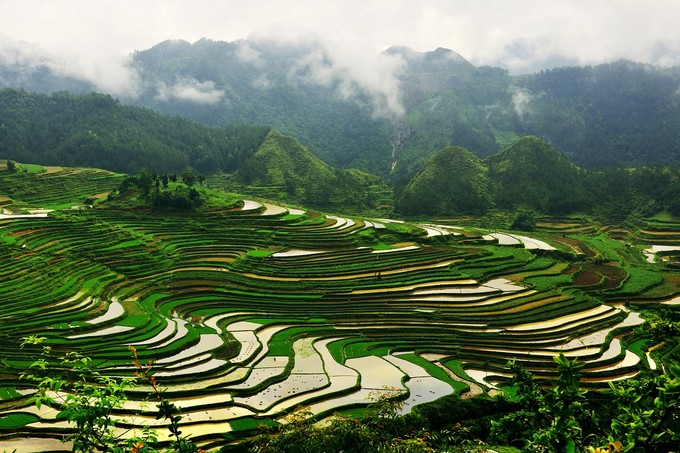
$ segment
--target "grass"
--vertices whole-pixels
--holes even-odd
[[[446,371],[430,362],[415,354],[401,354],[397,357],[404,359],[421,367],[427,371],[429,375],[449,384],[453,387],[455,391],[459,393],[468,389],[470,387],[466,384],[452,379]]]
[[[39,422],[40,418],[34,414],[26,413],[14,413],[4,416],[0,416],[0,429],[15,429],[23,427],[31,423]]]
[[[628,273],[628,278],[624,280],[622,287],[617,293],[631,295],[639,295],[663,282],[663,277],[659,272],[637,268],[627,265],[622,266]]]
[[[279,425],[277,423],[265,418],[244,417],[244,418],[235,419],[230,422],[232,429],[239,431],[240,430],[250,430],[259,429],[265,427],[273,427]]]

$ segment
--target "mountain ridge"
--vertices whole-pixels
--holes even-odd
[[[680,161],[680,102],[676,93],[680,82],[680,68],[660,69],[629,62],[616,62],[597,66],[557,68],[523,76],[511,76],[506,69],[472,65],[449,48],[420,53],[399,45],[388,49],[373,62],[355,61],[334,53],[318,41],[296,45],[252,40],[227,42],[202,39],[194,42],[169,40],[133,54],[131,67],[139,81],[136,98],[120,97],[122,102],[141,105],[215,126],[231,124],[265,124],[297,138],[315,154],[333,166],[358,168],[390,178],[412,174],[437,150],[447,146],[462,146],[482,158],[499,151],[523,135],[539,135],[569,155],[578,164],[591,169],[611,165],[634,165]],[[22,85],[33,91],[67,90],[89,94],[95,85],[56,73],[47,66],[0,64],[0,86]],[[394,146],[394,136],[400,137],[398,146]]]

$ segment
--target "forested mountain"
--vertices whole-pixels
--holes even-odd
[[[486,168],[480,159],[462,147],[446,147],[433,155],[409,183],[398,199],[397,207],[402,213],[410,215],[441,215],[467,213],[479,214],[485,212],[491,205],[490,186]]]
[[[181,173],[189,167],[207,175],[229,173],[232,188],[252,187],[265,188],[276,197],[313,207],[351,207],[355,209],[371,209],[390,190],[382,178],[354,169],[336,169],[325,163],[311,153],[295,139],[265,126],[208,126],[185,119],[160,114],[150,109],[123,105],[106,94],[75,95],[60,93],[51,95],[31,94],[20,90],[0,89],[0,158],[22,162],[64,166],[93,167],[133,174],[144,168],[156,174]]]
[[[680,165],[639,167],[634,169],[615,167],[596,170],[587,170],[577,167],[562,153],[537,136],[526,136],[504,151],[480,160],[463,148],[447,147],[434,154],[397,195],[395,207],[398,212],[409,215],[457,215],[471,213],[482,213],[491,207],[502,210],[529,209],[539,213],[562,215],[578,212],[595,214],[609,219],[623,220],[632,214],[639,217],[669,209],[676,215],[680,215]]]
[[[328,208],[332,207],[373,208],[378,200],[374,194],[389,192],[389,188],[381,178],[355,169],[335,169],[314,156],[294,138],[272,129],[257,150],[245,159],[236,174],[237,180],[249,186],[274,186],[285,192],[285,197],[290,200],[312,206]]]
[[[566,155],[557,151],[545,141],[534,136],[526,136],[502,152],[488,157],[485,162],[489,170],[489,177],[492,182],[493,199],[497,205],[510,209],[519,206],[529,206],[540,212],[560,213],[580,211],[592,205],[584,188],[585,171],[575,166]]]
[[[320,45],[283,46],[272,43],[257,44],[252,42],[217,42],[204,39],[193,44],[183,41],[166,41],[134,55],[133,64],[143,81],[140,97],[133,101],[167,113],[179,115],[212,125],[239,124],[265,124],[292,136],[310,148],[313,153],[331,165],[346,167],[358,167],[368,171],[380,170],[381,162],[387,162],[390,148],[387,139],[389,123],[372,115],[370,95],[352,83],[343,81],[334,74],[319,75],[319,65],[328,66],[330,61]],[[338,94],[341,85],[347,96]]]
[[[158,172],[180,172],[188,165],[205,174],[230,170],[236,165],[241,155],[252,152],[260,146],[270,128],[259,126],[231,126],[220,128],[207,126],[188,120],[160,114],[149,109],[124,105],[107,95],[99,94],[76,96],[64,92],[51,95],[31,94],[20,90],[0,89],[0,156],[22,162],[56,165],[96,167],[120,172],[135,173],[142,167]]]
[[[555,69],[536,74],[524,80],[522,86],[526,107],[523,112],[521,123],[525,132],[530,132],[548,139],[557,147],[569,153],[577,164],[591,168],[615,165],[666,164],[680,162],[680,68],[661,69],[628,61],[620,61],[593,67],[579,67]]]
[[[475,67],[454,51],[440,48],[430,52],[418,52],[405,47],[393,47],[380,54],[375,62],[353,61],[350,56],[336,56],[319,42],[288,44],[254,40],[220,42],[203,39],[196,42],[166,41],[132,56],[136,96],[120,100],[125,103],[135,103],[211,125],[264,124],[295,137],[315,155],[333,166],[354,167],[384,176],[401,177],[414,174],[433,152],[448,146],[461,146],[482,158],[504,149],[522,136],[530,134],[545,138],[580,166],[591,169],[615,165],[665,164],[680,161],[680,68],[662,69],[626,61],[587,67],[564,67],[525,76],[511,76],[503,68]],[[90,92],[93,84],[52,73],[46,66],[0,66],[0,84],[45,92],[61,90]]]

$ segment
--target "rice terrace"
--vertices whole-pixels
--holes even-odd
[[[0,446],[11,451],[14,439],[30,438],[55,450],[62,448],[57,440],[75,429],[59,415],[59,404],[35,404],[36,385],[23,377],[49,346],[48,365],[58,367],[57,358],[73,352],[90,359],[98,372],[111,377],[132,377],[135,373],[130,347],[141,363],[152,363],[153,375],[180,412],[182,432],[203,448],[219,447],[255,433],[259,426],[277,425],[301,407],[319,419],[339,413],[356,414],[383,394],[401,401],[401,413],[449,394],[470,395],[508,390],[512,376],[506,363],[513,359],[543,383],[557,377],[555,355],[584,362],[581,384],[590,389],[608,388],[608,382],[633,378],[641,371],[664,367],[664,355],[673,353],[644,331],[645,309],[676,310],[680,300],[680,223],[661,217],[648,218],[638,229],[592,224],[580,217],[539,218],[536,230],[528,233],[478,225],[469,218],[406,221],[319,211],[233,195],[225,202],[189,212],[126,208],[106,196],[124,180],[124,175],[101,170],[29,166],[24,174],[5,173],[0,165],[0,323],[3,373],[0,388]],[[157,428],[159,440],[169,437],[167,422],[157,419],[151,385],[140,383],[114,412],[121,435],[133,435],[148,426]]]

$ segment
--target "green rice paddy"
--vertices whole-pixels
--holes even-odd
[[[106,374],[128,378],[134,372],[128,346],[135,346],[142,361],[152,360],[159,382],[187,416],[182,430],[203,445],[218,445],[258,427],[280,422],[288,412],[305,405],[317,416],[357,410],[370,402],[369,394],[384,391],[376,384],[384,378],[406,394],[406,384],[427,376],[455,393],[508,384],[504,364],[513,357],[543,380],[555,377],[553,357],[561,352],[586,362],[587,386],[605,386],[606,380],[633,375],[645,364],[626,360],[626,350],[617,351],[618,338],[633,334],[639,318],[630,318],[622,306],[632,309],[676,296],[679,272],[672,262],[647,263],[642,254],[643,245],[680,233],[680,224],[665,223],[633,247],[576,221],[551,225],[545,219],[535,238],[554,248],[529,250],[520,245],[502,246],[482,229],[436,227],[441,234],[432,239],[418,223],[391,223],[369,219],[333,217],[314,212],[263,215],[263,209],[216,208],[193,214],[109,208],[105,202],[91,209],[63,209],[39,216],[30,211],[65,205],[106,192],[118,184],[121,176],[95,170],[35,169],[23,180],[0,174],[0,192],[7,201],[0,223],[0,357],[4,358],[0,399],[0,419],[0,437],[34,435],[58,437],[66,429],[53,411],[34,412],[31,383],[19,378],[47,345],[60,352],[72,350],[91,357]],[[625,343],[641,358],[642,348],[654,346],[634,337]],[[18,346],[26,336],[44,337],[43,345]],[[119,414],[134,424],[135,409]],[[149,396],[138,390],[131,398],[142,400]],[[42,184],[37,194],[30,184]]]

